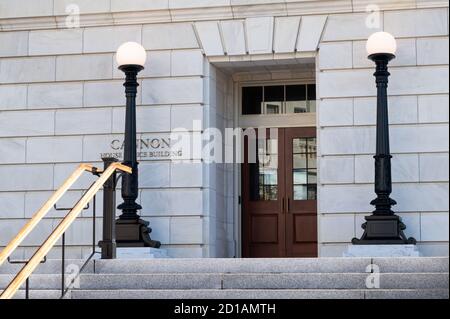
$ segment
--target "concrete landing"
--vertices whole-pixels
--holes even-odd
[[[418,250],[416,245],[349,245],[347,252],[345,252],[343,257],[420,257],[420,254]]]
[[[162,249],[158,249],[152,248],[145,247],[141,248],[117,248],[117,258],[120,259],[152,259],[165,258],[169,258],[169,257],[166,250]]]

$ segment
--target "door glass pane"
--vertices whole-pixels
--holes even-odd
[[[294,154],[294,169],[306,169],[307,167],[307,154]]]
[[[307,189],[308,191],[307,185],[294,185],[294,200],[307,200],[308,198],[308,194]]]
[[[317,143],[316,138],[295,138],[293,142],[293,196],[294,200],[316,200],[317,196],[317,152],[316,154]]]
[[[317,160],[316,153],[312,153],[308,154],[308,168],[317,168]]]
[[[309,138],[307,139],[308,149],[308,153],[316,153],[317,151],[317,139],[315,138]]]
[[[249,164],[250,174],[249,192],[251,201],[274,201],[278,200],[278,140],[274,139],[269,139],[265,140],[258,140],[256,154],[257,163]]]
[[[297,138],[293,140],[293,153],[296,154],[303,153],[307,153],[307,139],[305,138]]]
[[[259,155],[258,161],[262,166],[263,164],[264,169],[277,169],[278,167],[278,155],[265,155],[261,154],[262,155]]]
[[[294,184],[298,185],[299,184],[307,184],[308,182],[308,171],[305,169],[301,169],[299,170],[294,170]]]
[[[265,170],[261,171],[260,180],[261,184],[273,186],[277,186],[278,182],[277,170],[267,169],[263,169]]]
[[[273,201],[277,200],[278,194],[278,187],[276,186],[270,186],[266,185],[264,186],[260,186],[260,191],[259,200],[268,201]]]
[[[262,141],[261,141],[260,145],[265,145],[267,149],[266,152],[267,154],[276,155],[276,157],[274,158],[278,159],[278,140],[276,139],[268,139],[270,140]]]
[[[317,200],[317,185],[308,185],[308,200]]]
[[[307,183],[311,185],[312,184],[317,184],[317,170],[315,169],[309,169],[308,172]]]

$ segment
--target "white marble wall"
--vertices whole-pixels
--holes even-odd
[[[123,138],[125,102],[122,85],[123,74],[115,68],[114,52],[120,43],[131,40],[143,43],[149,55],[146,68],[140,75],[140,89],[138,97],[138,130],[141,136],[167,136],[173,128],[185,127],[193,134],[192,120],[206,121],[203,125],[232,126],[234,106],[231,79],[206,62],[226,62],[228,66],[238,66],[241,60],[251,61],[255,67],[286,62],[297,64],[306,56],[314,56],[320,38],[320,49],[317,59],[317,78],[320,101],[318,116],[319,126],[320,175],[319,198],[321,256],[339,255],[352,237],[361,235],[361,220],[371,209],[368,204],[373,196],[371,158],[374,148],[374,109],[375,93],[372,64],[364,57],[364,41],[372,31],[364,27],[367,4],[377,4],[383,10],[381,27],[399,37],[399,55],[392,65],[391,94],[392,149],[394,153],[394,196],[399,202],[397,209],[408,225],[408,234],[418,238],[423,253],[429,255],[448,254],[448,1],[340,0],[331,1],[275,0],[151,0],[44,0],[0,0],[0,247],[5,244],[79,162],[100,163],[100,153],[111,152],[110,140]],[[235,218],[236,182],[233,177],[233,167],[225,165],[206,165],[193,156],[190,162],[181,164],[168,160],[141,160],[141,192],[139,200],[144,207],[142,216],[152,222],[153,238],[161,241],[173,257],[231,257],[236,255],[237,226]],[[87,210],[68,236],[71,254],[75,257],[88,250],[91,211]],[[53,212],[27,242],[21,253],[29,253],[57,223],[61,213]],[[79,4],[81,28],[65,29],[66,5]],[[61,206],[70,206],[93,179],[86,175],[62,201]],[[259,80],[280,80],[279,74],[272,73],[271,77]],[[290,72],[300,78],[306,74]]]
[[[413,236],[418,240],[421,252],[425,255],[448,255],[449,221],[449,148],[448,127],[449,119],[448,62],[448,8],[387,11],[381,14],[381,28],[397,37],[399,46],[397,59],[391,64],[390,99],[391,146],[394,157],[393,162],[394,199],[399,202],[395,209],[404,219],[407,226],[406,236]],[[373,63],[366,58],[364,39],[372,32],[365,25],[364,15],[347,14],[336,16],[330,16],[320,46],[318,58],[318,88],[321,101],[319,107],[319,125],[320,177],[319,199],[321,256],[339,256],[352,237],[360,237],[362,233],[361,225],[365,216],[374,209],[368,203],[375,197],[373,191],[374,173],[373,154],[375,147],[376,91],[373,75]]]
[[[204,247],[206,257],[215,257],[220,258],[233,257],[237,256],[236,247],[236,226],[234,201],[237,195],[237,191],[234,187],[234,165],[226,163],[204,163],[205,175],[210,176],[206,182],[204,190],[206,205],[205,211],[207,215],[205,219],[204,227],[208,245]],[[230,76],[225,74],[213,65],[209,65],[210,78],[208,87],[209,105],[205,105],[205,127],[210,128],[217,128],[225,137],[225,128],[233,127],[234,122],[233,91],[233,82]],[[224,155],[227,146],[223,139],[220,146]]]
[[[138,130],[140,136],[168,136],[172,129],[181,127],[193,131],[193,120],[202,121],[205,105],[209,104],[205,91],[209,81],[203,55],[200,50],[191,24],[161,25],[140,25],[73,29],[0,32],[0,248],[9,241],[25,222],[64,180],[79,163],[86,162],[101,165],[100,153],[111,152],[110,143],[124,131],[124,91],[122,83],[123,74],[115,69],[114,52],[120,43],[130,40],[142,42],[148,50],[149,58],[146,70],[141,73],[138,100]],[[159,240],[172,257],[201,257],[215,254],[204,248],[209,243],[205,225],[209,217],[205,207],[204,184],[209,174],[198,160],[180,164],[175,161],[142,159],[140,169],[140,201],[144,208],[141,215],[150,222],[153,229],[152,238]],[[92,211],[88,209],[75,223],[67,238],[70,253],[74,258],[89,250],[91,230],[90,226]],[[54,211],[24,244],[18,255],[28,254],[42,241],[57,224],[62,214]],[[68,207],[73,204],[93,179],[87,176],[74,186],[74,190],[67,194],[59,205]],[[5,14],[4,8],[10,4],[2,1],[0,5],[2,18]],[[98,220],[97,235],[101,236],[101,220]],[[59,253],[57,248],[51,255],[56,257]],[[97,214],[101,214],[101,202]]]

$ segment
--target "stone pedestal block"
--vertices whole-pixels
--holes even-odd
[[[169,257],[166,250],[162,249],[149,248],[145,247],[141,248],[137,248],[133,247],[134,248],[117,248],[117,259],[156,259],[169,258]]]
[[[342,255],[345,257],[420,257],[420,254],[418,250],[416,245],[350,245],[347,251]]]

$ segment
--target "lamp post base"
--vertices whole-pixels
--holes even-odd
[[[149,222],[145,221],[141,219],[127,220],[120,219],[116,221],[116,239],[117,247],[143,247],[160,248],[162,244],[158,241],[155,241],[150,238],[150,234],[152,230],[149,226]]]
[[[394,215],[373,215],[365,218],[367,222],[362,225],[364,233],[361,239],[354,238],[352,241],[353,245],[406,245],[410,244],[414,245],[418,242],[413,238],[407,238],[404,233],[406,227],[403,223],[401,217]]]

